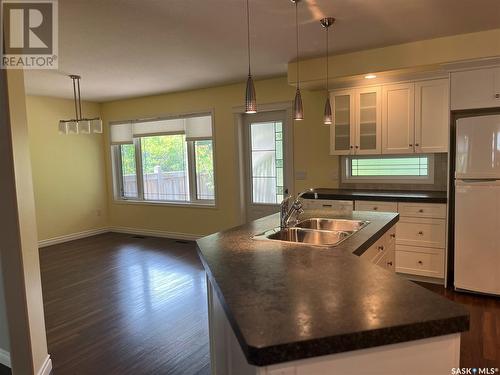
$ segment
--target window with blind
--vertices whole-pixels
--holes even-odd
[[[110,124],[110,139],[113,152],[113,163],[115,171],[115,195],[117,199],[140,201],[214,205],[215,201],[215,187],[212,128],[212,114],[199,114],[188,116],[160,119],[137,121],[125,121]]]
[[[343,158],[343,182],[372,182],[429,183],[433,183],[433,163],[434,165],[433,155],[386,155],[382,156],[350,156]]]

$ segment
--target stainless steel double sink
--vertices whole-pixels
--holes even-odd
[[[318,246],[335,246],[350,237],[370,223],[367,221],[340,219],[311,218],[299,222],[293,227],[281,229],[277,228],[267,231],[254,237],[256,239],[308,244]]]

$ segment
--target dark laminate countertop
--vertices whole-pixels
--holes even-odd
[[[310,193],[305,194],[302,198],[310,199],[314,199],[317,193],[317,199],[347,200],[386,201],[409,202],[434,203],[447,203],[447,193],[444,191],[398,191],[376,190],[341,189],[317,188]]]
[[[383,345],[460,332],[468,329],[469,319],[465,309],[354,254],[361,254],[398,221],[398,213],[353,212],[348,218],[370,220],[370,224],[335,248],[327,248],[252,239],[252,236],[278,226],[279,215],[275,214],[244,225],[205,237],[197,241],[200,257],[247,359],[250,364],[260,366]],[[309,216],[318,216],[317,211]]]

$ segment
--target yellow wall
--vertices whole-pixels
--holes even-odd
[[[214,110],[215,124],[215,144],[217,191],[217,208],[197,208],[173,207],[113,202],[109,145],[106,149],[110,226],[141,228],[179,233],[203,235],[236,225],[239,221],[237,186],[238,173],[237,166],[233,108],[243,105],[245,85],[242,83],[219,87],[112,102],[102,104],[103,119],[106,124],[110,121],[158,116],[167,114]],[[313,186],[336,186],[337,181],[332,179],[333,172],[337,167],[337,157],[329,157],[329,129],[322,124],[322,114],[326,92],[311,92],[303,91],[303,98],[306,120],[294,123],[294,153],[295,171],[307,171],[307,179],[303,181],[296,181],[296,191]],[[294,88],[289,86],[285,77],[256,82],[258,104],[292,101],[295,92]]]
[[[27,96],[28,129],[33,172],[33,179],[39,240],[43,240],[107,226],[107,203],[103,135],[58,135],[58,120],[74,118],[73,100]],[[83,113],[87,116],[100,116],[100,105],[93,103],[83,103]]]

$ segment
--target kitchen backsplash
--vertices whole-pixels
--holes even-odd
[[[339,188],[354,189],[360,189],[395,190],[404,190],[445,191],[447,190],[448,174],[447,166],[448,160],[448,154],[444,153],[436,153],[434,157],[435,166],[434,167],[434,184],[412,184],[404,183],[406,184],[390,183],[385,184],[383,183],[339,183]],[[340,177],[338,181],[342,181]]]

